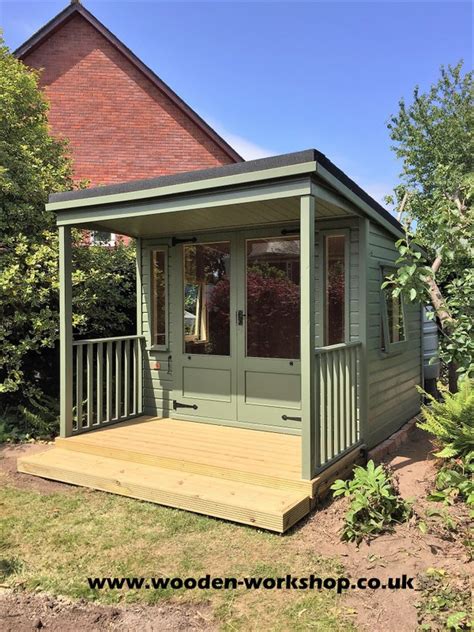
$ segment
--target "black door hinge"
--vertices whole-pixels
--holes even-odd
[[[173,409],[176,410],[179,408],[190,408],[196,410],[198,409],[198,406],[195,404],[191,405],[189,404],[185,404],[178,402],[175,400],[173,400]]]
[[[302,421],[302,418],[300,417],[294,417],[288,416],[285,414],[283,415],[282,416],[282,420],[286,421],[290,420],[293,421]]]
[[[179,244],[186,243],[194,243],[198,240],[197,239],[196,237],[184,238],[172,237],[171,242],[171,244],[173,247]]]

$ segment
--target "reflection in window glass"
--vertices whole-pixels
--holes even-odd
[[[296,359],[300,357],[300,243],[299,236],[247,240],[246,296],[247,356],[251,357]]]
[[[162,250],[157,250],[152,252],[152,316],[153,320],[152,333],[152,345],[157,346],[165,346],[167,343],[166,320],[166,286],[167,282],[166,277],[166,251]]]
[[[325,240],[326,262],[326,345],[331,345],[345,342],[345,295],[346,291],[345,284],[345,235],[327,235]]]
[[[383,346],[386,347],[387,343],[390,344],[404,341],[406,339],[403,308],[401,295],[394,297],[392,294],[392,288],[389,286],[383,290],[384,300],[384,308],[386,311],[387,333],[383,330],[383,319],[382,322],[382,336]],[[390,274],[394,270],[384,270],[385,275]]]
[[[184,257],[184,314],[185,352],[193,354],[224,355],[230,355],[230,242],[191,245],[183,247]]]

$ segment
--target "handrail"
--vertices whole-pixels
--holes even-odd
[[[89,344],[102,343],[118,341],[132,340],[139,339],[143,339],[146,337],[142,335],[129,335],[127,336],[123,336],[103,338],[89,339],[77,340],[73,340],[73,346]]]
[[[315,353],[320,354],[328,352],[335,351],[339,349],[345,349],[359,346],[363,343],[359,340],[355,340],[357,341],[352,341],[331,345],[320,347],[315,347]]]

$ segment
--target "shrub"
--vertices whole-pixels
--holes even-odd
[[[443,395],[442,401],[438,401],[430,395],[426,394],[431,404],[422,406],[423,422],[417,424],[420,428],[434,435],[441,449],[434,455],[441,458],[466,457],[474,448],[474,380],[465,379],[461,382],[459,391],[453,395],[442,386],[439,387]]]
[[[433,435],[438,449],[435,455],[442,460],[442,464],[436,476],[435,487],[429,497],[432,500],[450,503],[459,498],[474,506],[474,395],[473,380],[465,379],[461,382],[459,392],[452,394],[442,388],[443,398],[440,402],[427,394],[430,404],[422,407],[422,413],[424,421],[419,423],[419,427]]]
[[[345,522],[342,533],[342,540],[361,542],[361,540],[392,529],[394,523],[400,523],[405,521],[411,516],[411,505],[400,497],[396,484],[386,466],[382,465],[376,467],[371,459],[365,468],[358,466],[354,467],[354,475],[353,479],[346,481],[339,479],[331,486],[334,497],[341,496],[349,497],[351,501],[349,509],[345,517]]]

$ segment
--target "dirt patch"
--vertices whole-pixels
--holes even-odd
[[[143,632],[188,630],[192,631],[205,629],[211,631],[216,629],[206,606],[201,605],[197,607],[186,604],[169,604],[158,606],[137,606],[131,605],[126,608],[95,605],[85,601],[73,602],[63,598],[54,598],[47,595],[8,591],[0,595],[0,626],[3,632],[30,632],[36,630],[44,630],[50,632],[75,632],[82,629],[91,632],[107,630],[135,631],[139,630]]]
[[[409,436],[404,444],[396,448],[397,456],[388,455],[384,460],[395,472],[401,494],[405,499],[413,499],[415,512],[423,520],[428,508],[438,507],[458,525],[458,531],[447,528],[445,520],[441,519],[428,520],[428,534],[423,534],[420,530],[416,516],[406,524],[398,526],[393,533],[380,536],[369,543],[363,543],[359,546],[342,542],[336,535],[340,533],[347,504],[346,499],[330,502],[311,515],[301,529],[298,536],[305,550],[311,542],[316,553],[327,556],[339,556],[351,578],[378,577],[384,584],[389,577],[414,577],[415,590],[355,590],[345,594],[344,603],[348,608],[353,608],[358,627],[364,630],[411,632],[417,628],[419,614],[415,604],[420,600],[420,578],[429,568],[444,569],[455,581],[462,582],[474,572],[463,543],[463,532],[467,529],[469,518],[465,506],[461,504],[447,508],[427,501],[426,496],[432,485],[435,473],[435,464],[431,453],[432,447],[426,434],[417,428]]]
[[[51,449],[54,445],[43,443],[29,443],[13,445],[5,444],[0,446],[0,477],[4,476],[8,478],[8,482],[18,488],[32,490],[46,494],[58,491],[66,492],[75,488],[69,485],[44,479],[26,474],[17,472],[17,459],[29,455]]]

